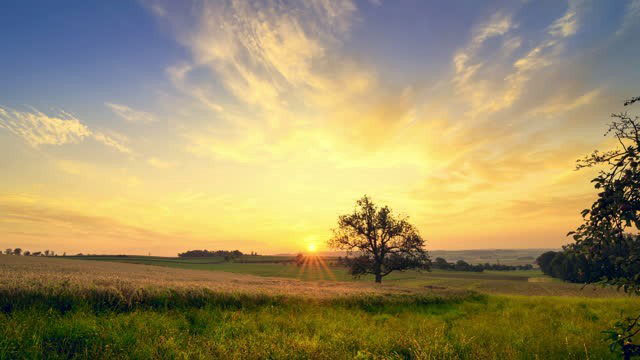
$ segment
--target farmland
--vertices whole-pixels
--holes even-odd
[[[320,358],[411,358],[428,359],[613,358],[602,339],[601,330],[611,325],[622,311],[633,312],[640,310],[637,300],[609,292],[574,289],[572,285],[551,281],[529,281],[546,278],[534,272],[474,273],[439,272],[427,273],[400,273],[377,287],[365,279],[353,282],[337,267],[328,267],[337,279],[312,279],[328,272],[314,266],[300,267],[275,263],[218,263],[212,259],[165,261],[166,267],[127,263],[144,262],[144,258],[97,261],[74,259],[0,256],[0,358]],[[523,296],[554,293],[565,296]],[[314,271],[315,276],[295,276]]]
[[[612,288],[604,288],[593,285],[584,287],[579,284],[566,283],[544,276],[538,269],[523,271],[486,271],[482,273],[436,270],[429,272],[410,271],[393,273],[385,278],[384,283],[409,288],[434,288],[444,287],[448,289],[469,290],[492,294],[576,296],[601,297],[623,296]],[[246,256],[234,261],[225,261],[221,258],[180,258],[133,256],[81,256],[74,259],[141,264],[193,270],[218,271],[267,277],[290,278],[308,281],[346,281],[353,282],[354,280],[344,267],[333,265],[335,259],[330,257],[325,258],[319,257],[300,267],[293,264],[291,256]],[[372,279],[371,275],[356,279],[356,283],[370,283]]]

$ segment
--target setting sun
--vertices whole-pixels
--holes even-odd
[[[313,243],[312,243],[307,246],[307,248],[308,252],[312,252],[312,253],[317,251],[317,245]]]

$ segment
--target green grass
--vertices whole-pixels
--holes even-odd
[[[471,298],[461,301],[379,303],[375,306],[363,306],[362,301],[355,304],[290,301],[254,302],[250,299],[230,307],[215,303],[204,306],[157,309],[140,308],[129,311],[105,311],[97,313],[91,309],[79,307],[67,312],[31,308],[0,314],[0,359],[31,358],[80,358],[85,359],[118,358],[203,358],[307,358],[330,359],[354,358],[369,359],[384,358],[411,359],[599,359],[614,358],[602,341],[601,329],[618,317],[620,311],[638,311],[640,306],[629,299],[585,299],[544,297],[490,296]]]

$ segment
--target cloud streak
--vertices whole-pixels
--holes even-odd
[[[104,104],[121,118],[129,122],[134,123],[139,123],[148,124],[156,121],[155,117],[150,113],[142,111],[135,110],[128,106],[119,104],[111,103],[108,102]]]
[[[48,115],[35,109],[31,111],[20,111],[8,108],[0,107],[0,127],[5,129],[20,137],[33,147],[39,147],[43,145],[59,145],[80,143],[89,137],[94,140],[123,153],[130,154],[131,150],[121,141],[111,136],[99,131],[93,131],[86,125],[73,115],[66,112],[61,112],[56,115]]]

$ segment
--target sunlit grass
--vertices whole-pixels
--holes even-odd
[[[391,285],[377,286],[364,282],[302,281],[291,279],[277,279],[219,272],[195,271],[130,264],[2,256],[0,263],[0,359],[29,358],[72,358],[95,359],[120,358],[219,358],[416,359],[612,359],[600,332],[617,320],[621,313],[640,312],[640,304],[633,298],[602,298],[483,295],[466,291],[398,287]],[[327,276],[320,261],[309,257],[304,271],[312,269]],[[441,286],[456,279],[441,278]],[[518,280],[510,283],[528,283]]]
[[[310,302],[281,302],[250,306],[231,307],[215,304],[203,307],[173,309],[139,310],[131,312],[96,312],[80,309],[64,313],[35,309],[22,310],[0,316],[0,358],[118,358],[309,358],[330,359],[355,358],[374,359],[378,358],[455,359],[600,359],[613,358],[602,339],[600,330],[618,316],[618,311],[638,311],[639,305],[626,299],[612,300],[559,298],[534,298],[492,296],[459,302],[445,302],[426,304],[382,304],[372,307]]]

